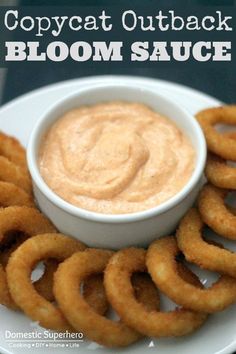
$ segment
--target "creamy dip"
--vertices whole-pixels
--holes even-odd
[[[189,140],[172,121],[152,110],[143,104],[122,102],[117,101],[89,106],[85,106],[69,111],[59,119],[50,129],[44,139],[40,149],[39,160],[40,173],[50,188],[63,199],[76,206],[99,213],[116,214],[131,213],[151,208],[160,204],[172,197],[182,189],[191,177],[195,163],[195,152]]]

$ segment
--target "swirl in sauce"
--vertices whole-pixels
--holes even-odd
[[[143,104],[122,102],[110,102],[89,106],[85,106],[69,111],[52,126],[45,137],[40,149],[39,160],[40,173],[50,188],[63,199],[76,206],[96,212],[110,214],[120,214],[131,213],[151,208],[160,204],[172,197],[182,189],[191,177],[195,163],[195,152],[189,140],[172,121],[158,114]]]

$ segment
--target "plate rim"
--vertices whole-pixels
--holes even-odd
[[[186,86],[186,85],[166,80],[162,79],[148,77],[144,77],[135,75],[134,76],[130,75],[116,75],[110,74],[112,75],[99,75],[87,76],[79,78],[70,79],[61,81],[40,87],[20,95],[5,103],[0,106],[0,114],[5,110],[10,108],[19,102],[29,99],[30,97],[39,95],[45,90],[49,91],[53,91],[56,89],[68,86],[77,82],[83,81],[88,82],[95,80],[103,80],[101,79],[108,80],[113,78],[113,77],[117,78],[121,80],[132,80],[134,79],[139,81],[148,82],[155,84],[159,83],[164,86],[172,85],[176,89],[180,89],[188,94],[190,93],[200,96],[204,100],[209,100],[207,99],[213,100],[218,104],[223,104],[224,102],[215,97],[194,88]]]

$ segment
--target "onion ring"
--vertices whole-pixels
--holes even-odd
[[[24,206],[12,206],[0,210],[0,243],[4,241],[8,232],[13,231],[20,231],[29,236],[37,235],[38,233],[55,232],[55,228],[52,224],[40,211],[35,208],[31,208]]]
[[[34,206],[34,202],[32,197],[33,196],[27,193],[21,188],[12,183],[4,182],[0,181],[0,204],[2,207],[15,206],[20,206],[24,205],[29,207],[33,207]]]
[[[48,219],[36,209],[23,206],[15,206],[13,207],[9,207],[0,210],[0,245],[5,242],[6,242],[10,231],[20,231],[25,234],[19,238],[5,257],[9,258],[9,256],[14,249],[28,237],[35,235],[39,233],[52,232],[56,231],[54,227]],[[13,309],[17,307],[11,297],[9,292],[7,283],[6,274],[3,266],[0,264],[0,303],[4,305]]]
[[[168,236],[170,237],[163,237],[157,240],[150,245],[147,254],[147,266],[153,280],[160,289],[164,293],[172,300],[178,304],[193,311],[212,313],[223,310],[236,301],[236,280],[228,276],[221,276],[220,279],[209,288],[205,289],[199,288],[185,280],[177,273],[177,266],[175,258],[180,252],[178,248],[177,243],[174,237]]]
[[[35,289],[42,297],[51,302],[54,301],[53,286],[53,280],[54,274],[58,266],[58,262],[56,260],[52,259],[47,259],[47,260],[43,262],[45,267],[44,273],[43,274],[37,281],[33,282],[33,285]]]
[[[0,155],[5,157],[15,164],[22,168],[26,171],[28,170],[27,165],[26,159],[25,150],[18,140],[13,137],[7,135],[2,132],[0,132]]]
[[[212,154],[208,154],[207,162],[205,170],[205,174],[209,182],[218,187],[225,189],[236,189],[236,168],[228,165],[227,164],[226,160],[216,155]]]
[[[210,243],[210,244],[203,239],[201,230],[204,226],[203,222],[201,219],[200,215],[196,209],[191,209],[182,220],[179,226],[177,233],[177,239],[178,245],[181,250],[184,254],[187,260],[198,265],[202,268],[220,273],[229,275],[234,278],[236,277],[236,254],[217,245]],[[227,280],[230,286],[230,292],[235,292],[236,296],[236,284],[232,281]]]
[[[8,285],[12,297],[16,304],[33,320],[39,322],[40,325],[46,328],[53,329],[58,331],[73,330],[59,309],[40,295],[35,289],[30,279],[31,273],[37,263],[48,258],[52,258],[61,261],[72,255],[76,251],[85,249],[85,246],[80,242],[68,236],[52,233],[34,236],[25,241],[12,255],[6,267]]]
[[[8,232],[4,238],[0,243],[0,264],[5,268],[12,253],[26,240],[29,236],[25,234],[22,232]]]
[[[201,326],[208,316],[204,313],[197,313],[183,309],[179,309],[171,312],[147,311],[143,305],[138,303],[134,296],[130,280],[132,273],[138,271],[145,271],[146,267],[145,261],[146,253],[143,249],[130,248],[128,249],[124,249],[116,253],[110,260],[106,268],[104,280],[105,287],[108,298],[114,308],[126,324],[134,328],[138,331],[148,336],[158,337],[175,336],[181,336],[190,333]]]
[[[134,273],[131,278],[131,282],[134,292],[134,294],[138,302],[143,304],[147,311],[151,311],[158,310],[160,307],[160,300],[159,296],[158,291],[154,283],[153,283],[149,274],[145,272],[140,272],[142,273]]]
[[[126,346],[136,341],[142,337],[139,333],[123,324],[122,320],[118,322],[112,321],[104,317],[97,315],[82,298],[78,291],[78,285],[89,275],[103,272],[106,265],[113,252],[104,250],[89,249],[82,252],[78,252],[64,262],[60,264],[54,278],[54,293],[57,301],[65,316],[74,328],[83,332],[88,338],[108,347]],[[147,294],[140,296],[139,299],[144,299],[149,302],[149,297],[150,293],[157,296],[156,291],[151,281],[152,291],[148,286]],[[139,284],[141,291],[147,290],[147,281],[145,287]],[[151,299],[150,307],[154,306],[153,299]],[[159,301],[155,301],[155,307],[158,305]],[[136,291],[138,290],[136,283]],[[73,302],[73,308],[71,305]]]
[[[27,193],[32,194],[32,184],[29,175],[18,166],[13,163],[6,158],[2,156],[0,156],[0,180],[12,183],[26,191]]]
[[[86,279],[83,285],[83,296],[87,303],[94,307],[97,312],[102,315],[106,313],[109,307],[108,301],[107,300],[103,283],[103,278],[102,274],[96,274]],[[43,262],[45,266],[45,270],[42,276],[36,281],[32,283],[37,292],[47,300],[51,302],[55,300],[53,292],[53,282],[54,274],[57,269],[59,262],[54,259],[49,259]]]
[[[207,142],[208,149],[212,152],[218,155],[227,160],[236,161],[236,141],[229,136],[224,136],[224,134],[217,132],[213,125],[219,123],[223,123],[231,125],[236,125],[236,105],[228,105],[228,106],[212,108],[204,110],[198,113],[196,117],[202,128]]]
[[[86,289],[83,295],[87,302],[93,307],[95,303],[95,308],[97,312],[102,314],[107,311],[108,305],[103,285],[103,281],[101,279],[101,275],[97,275],[90,279],[86,279],[84,285],[85,289]],[[33,282],[33,286],[40,295],[50,302],[54,301],[53,286],[53,277],[59,263],[54,259],[48,259],[42,263],[44,263],[45,269],[43,274],[37,281]],[[11,298],[9,293],[7,284],[5,280],[6,276],[4,272],[4,269],[6,266],[12,253],[27,239],[27,235],[21,234],[23,235],[18,235],[16,240],[11,240],[10,247],[8,245],[3,247],[3,251],[0,251],[0,262],[3,267],[0,273],[2,277],[0,280],[3,285],[4,283],[4,289],[3,289],[5,296],[10,304],[12,309],[19,309],[16,305]]]
[[[55,260],[50,260],[43,261],[45,268],[43,275],[36,281],[33,284],[36,290],[45,298],[49,301],[53,301],[54,297],[52,289],[53,287],[53,277],[54,273],[57,268],[58,264]],[[29,236],[22,234],[15,234],[15,239],[10,241],[10,245],[1,245],[3,249],[0,252],[0,263],[3,267],[2,270],[4,270],[8,262],[11,255]],[[18,309],[17,305],[13,303],[13,300],[11,300],[12,304],[11,309]],[[9,291],[7,296],[11,297],[10,296]],[[6,276],[4,273],[3,277],[5,278]]]
[[[236,167],[231,166],[227,164],[227,160],[224,159],[219,156],[216,155],[209,152],[205,169],[205,174],[209,182],[218,187],[225,189],[236,189]],[[229,131],[231,132],[226,132],[222,133],[223,135],[232,139],[236,140],[236,132],[234,131]]]
[[[224,200],[226,196],[229,191],[221,189],[209,184],[205,185],[200,193],[198,200],[198,205],[199,211],[204,222],[217,233],[222,236],[229,239],[236,240],[236,216],[232,213],[231,209],[226,206]]]
[[[47,261],[43,262],[45,267],[43,275],[36,281],[32,283],[38,293],[42,296],[49,301],[54,301],[54,295],[52,290],[53,288],[53,276],[55,271],[56,271],[58,263],[54,260],[45,260]],[[19,246],[23,242],[22,238],[20,241],[15,243],[9,248],[0,253],[0,261],[2,268],[2,277],[7,278],[5,277],[7,276],[3,272],[6,267],[6,266],[11,255]],[[5,289],[7,286],[7,289],[3,290],[7,295],[4,297],[10,298],[8,302],[11,304],[10,308],[16,310],[20,310],[17,306],[13,301],[10,296],[8,289],[8,286],[5,281],[5,283],[3,283],[3,278],[2,279],[2,284],[6,284],[4,285]]]
[[[160,300],[157,289],[151,280],[149,274],[145,273],[135,273],[132,278],[132,285],[134,289],[135,295],[138,301],[142,303],[150,310],[156,309],[160,307]],[[103,281],[103,274],[95,274],[86,279],[84,283],[83,292],[83,296],[88,303],[94,303],[93,299],[96,295],[94,292],[94,286],[97,290],[97,293],[101,292],[102,294],[96,299],[97,307],[100,306],[100,311],[97,312],[101,314],[106,314],[109,305],[108,301],[104,302],[103,299],[105,292]],[[99,305],[99,299],[101,299],[101,303]]]
[[[38,294],[30,280],[30,274],[35,265],[40,261],[48,257],[57,259],[59,261],[63,260],[78,250],[84,250],[85,246],[80,242],[70,237],[60,234],[45,234],[41,235],[38,235],[27,240],[12,254],[7,266],[7,274],[9,289],[14,300],[21,309],[31,318],[46,328],[58,330],[68,330],[73,331],[72,327],[67,322],[60,310],[55,307],[55,306]],[[101,295],[104,296],[105,304],[106,302],[105,293],[101,291],[101,287],[100,285],[98,294],[94,283],[90,283],[97,295],[97,298],[91,292],[85,295],[86,301],[91,301],[90,306],[93,306],[95,311],[100,311],[101,305]],[[98,308],[96,302],[98,299]],[[88,284],[91,280],[87,280]]]
[[[96,312],[99,314],[104,315],[107,311],[109,307],[109,304],[105,293],[105,289],[103,283],[103,275],[101,274],[95,274],[85,279],[83,286],[83,297],[87,303],[92,305],[92,304],[96,303]],[[96,292],[93,290],[96,289]],[[52,286],[53,288],[53,283]]]
[[[83,287],[83,296],[87,303],[91,304],[99,314],[105,314],[109,307],[108,301],[107,300],[103,283],[103,278],[102,274],[98,274],[92,276],[85,280]],[[43,274],[37,281],[33,282],[33,285],[37,292],[47,300],[51,302],[55,300],[53,292],[53,282],[54,274],[59,264],[55,259],[49,259],[43,262],[45,266],[45,270]]]
[[[196,274],[193,273],[190,269],[186,267],[182,261],[177,261],[176,264],[177,268],[176,268],[178,273],[183,280],[191,284],[200,289],[203,289],[204,287],[202,283],[200,281]]]

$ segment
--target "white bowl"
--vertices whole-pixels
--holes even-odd
[[[157,92],[144,88],[121,84],[118,79],[114,79],[114,85],[99,85],[92,88],[87,88],[67,97],[54,105],[39,120],[32,131],[27,150],[27,157],[29,169],[32,177],[35,197],[40,208],[51,220],[60,232],[73,236],[90,246],[117,249],[133,245],[138,246],[146,246],[157,237],[170,234],[175,228],[181,218],[193,204],[199,191],[206,158],[206,145],[202,131],[194,117],[181,107]],[[86,210],[72,205],[61,198],[52,191],[44,181],[40,174],[38,166],[38,152],[43,137],[51,125],[68,110],[84,105],[93,104],[113,100],[119,100],[144,103],[156,111],[172,120],[190,139],[196,152],[196,159],[195,168],[191,177],[183,189],[171,198],[160,205],[147,210],[130,214],[102,214]]]

